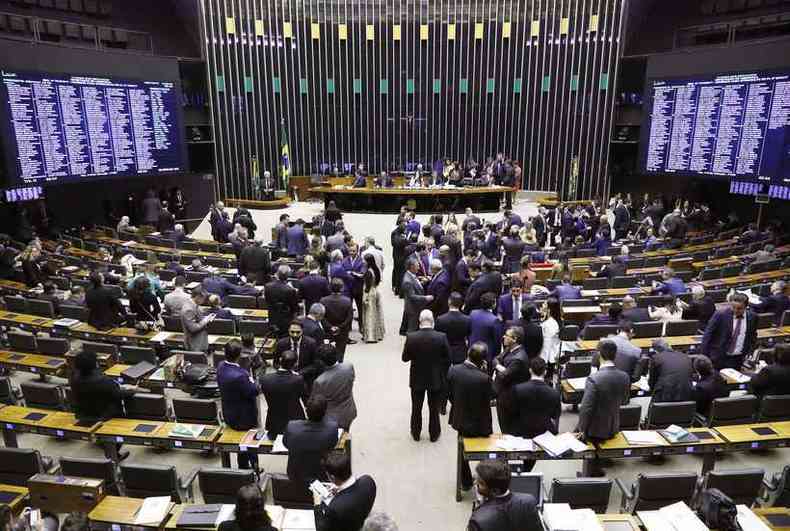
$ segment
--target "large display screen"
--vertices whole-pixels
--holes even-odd
[[[642,130],[642,168],[647,173],[677,173],[779,184],[790,183],[790,73],[751,72],[735,74],[700,76],[690,79],[652,79],[648,81],[646,109],[648,116]]]
[[[0,82],[0,98],[3,111],[2,131],[9,174],[16,184],[35,184],[56,181],[79,181],[102,177],[162,174],[183,171],[185,167],[178,89],[175,83],[159,81],[137,81],[93,76],[14,72],[3,70]]]

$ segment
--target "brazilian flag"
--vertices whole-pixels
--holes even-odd
[[[291,172],[289,146],[284,119],[281,122],[281,159],[280,172],[284,189],[288,190],[289,181]]]

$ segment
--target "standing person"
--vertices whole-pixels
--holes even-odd
[[[649,387],[653,391],[652,402],[679,402],[691,400],[692,394],[691,380],[692,366],[691,358],[687,354],[671,350],[665,339],[661,338],[652,341],[652,348],[656,353],[653,358],[648,381]]]
[[[615,208],[614,209],[614,219],[613,228],[615,232],[615,239],[618,240],[625,238],[629,231],[631,222],[630,212],[628,210],[622,199],[619,199]]]
[[[351,329],[353,316],[353,308],[351,299],[343,294],[344,285],[342,280],[336,278],[331,281],[330,285],[331,295],[322,298],[320,302],[325,307],[325,313],[324,320],[328,326],[327,337],[334,342],[338,352],[339,360],[343,361],[347,344],[349,340],[349,334]]]
[[[355,478],[351,472],[351,459],[347,454],[330,454],[324,459],[323,466],[332,484],[331,490],[333,494],[332,499],[316,503],[314,514],[316,525],[316,531],[360,531],[374,504],[376,496],[376,484],[368,474]]]
[[[371,254],[365,254],[364,259],[366,266],[363,281],[362,313],[364,313],[362,333],[363,339],[366,343],[374,343],[383,340],[385,332],[385,328],[383,312],[380,296],[378,289],[382,279],[380,270],[376,262],[375,256]]]
[[[419,317],[419,329],[408,334],[403,348],[402,360],[410,364],[410,372],[409,383],[411,390],[412,409],[411,414],[411,434],[414,441],[419,441],[422,428],[422,409],[425,395],[428,394],[429,422],[429,434],[431,442],[438,440],[441,432],[439,417],[440,403],[446,372],[442,372],[449,362],[449,346],[446,335],[434,330],[434,319],[430,310],[423,310]]]
[[[300,280],[298,286],[300,298],[304,301],[305,308],[309,310],[313,304],[317,303],[324,297],[330,295],[329,281],[325,276],[320,274],[317,261],[315,263],[315,268],[309,271],[309,273]]]
[[[424,290],[417,276],[418,266],[418,261],[411,258],[407,264],[407,269],[403,276],[403,280],[401,286],[401,294],[404,299],[403,319],[402,320],[400,333],[405,336],[407,332],[415,332],[418,328],[418,320],[421,311],[433,301],[432,295],[425,295]]]
[[[308,392],[311,388],[313,382],[323,369],[323,364],[317,354],[317,344],[309,337],[304,336],[302,322],[298,320],[294,320],[290,324],[287,331],[288,335],[278,340],[275,349],[273,364],[277,368],[280,364],[280,358],[283,353],[287,351],[292,351],[296,359],[293,369],[304,377]]]
[[[559,419],[561,412],[561,397],[559,391],[545,381],[546,361],[537,356],[529,361],[529,380],[515,385],[513,389],[513,399],[514,415],[511,427],[511,433],[518,436],[531,439],[547,431],[554,434],[558,433]],[[523,460],[524,471],[529,472],[534,468],[535,460]]]
[[[348,276],[347,285],[348,294],[353,300],[357,310],[358,318],[358,326],[360,331],[365,330],[364,319],[365,319],[363,306],[364,278],[367,268],[364,259],[360,256],[358,245],[354,244],[349,246],[349,255],[343,261],[343,267],[346,271]]]
[[[166,314],[174,316],[180,316],[183,307],[187,304],[190,299],[190,295],[185,292],[186,280],[184,276],[179,275],[174,278],[174,289],[164,297],[164,308]]]
[[[487,360],[489,372],[493,370],[493,359],[500,353],[501,333],[501,321],[493,314],[493,310],[496,303],[496,296],[492,293],[484,293],[481,298],[482,308],[473,310],[470,315],[470,326],[469,343],[472,344],[479,341],[486,344],[488,358]]]
[[[294,224],[286,229],[286,237],[288,254],[292,256],[306,256],[309,244],[308,239],[304,229],[304,221],[300,217]]]
[[[541,315],[542,319],[541,326],[543,340],[540,355],[547,363],[546,377],[548,381],[552,381],[557,361],[560,357],[561,341],[559,336],[562,325],[561,308],[559,300],[553,297],[549,297],[543,304],[541,308]]]
[[[450,368],[447,376],[448,392],[448,397],[451,403],[449,423],[458,433],[459,437],[486,437],[492,434],[492,417],[490,403],[495,395],[485,363],[487,356],[487,348],[485,344],[478,342],[470,347],[465,361]],[[472,487],[473,480],[469,462],[464,459],[461,470],[461,481],[462,489],[467,490]]]
[[[191,292],[191,300],[184,304],[181,313],[181,320],[184,337],[185,350],[206,352],[208,349],[208,333],[206,328],[209,323],[215,319],[215,314],[210,314],[204,315],[200,308],[207,300],[207,293],[200,287],[196,287]]]
[[[430,265],[431,277],[427,285],[426,290],[427,295],[433,296],[434,299],[429,308],[437,316],[444,314],[448,311],[448,300],[450,293],[450,287],[451,281],[449,272],[439,259],[432,259]]]
[[[615,367],[614,362],[618,348],[612,341],[602,340],[598,345],[601,361],[600,370],[588,377],[579,411],[579,418],[575,431],[587,442],[593,444],[599,443],[611,438],[620,431],[619,408],[630,401],[630,388],[631,384],[629,376]],[[604,475],[599,459],[595,458],[590,461],[592,477],[600,477]]]
[[[450,363],[457,364],[463,363],[466,358],[467,349],[467,342],[470,332],[470,318],[460,310],[463,304],[463,297],[457,292],[450,293],[448,312],[439,316],[436,320],[436,330],[446,334],[450,348]]]
[[[303,331],[304,335],[313,339],[316,343],[316,345],[323,345],[326,335],[325,327],[323,322],[326,311],[324,306],[319,301],[311,305],[306,316],[302,321]]]
[[[369,236],[365,240],[365,246],[361,253],[363,257],[370,254],[374,257],[375,262],[379,269],[382,276],[385,268],[384,258],[384,254],[381,248],[376,245],[375,237]]]
[[[303,376],[295,371],[297,358],[293,351],[287,350],[281,354],[278,368],[273,372],[259,376],[259,387],[266,400],[267,408],[265,427],[268,439],[273,440],[284,431],[286,426],[290,420],[300,420],[305,418],[301,400],[307,400],[307,389]]]
[[[399,222],[395,229],[391,233],[392,256],[393,260],[392,283],[393,292],[398,295],[400,291],[401,282],[406,268],[405,265],[406,247],[408,244],[408,240],[406,236],[405,222]]]
[[[514,403],[513,389],[515,385],[529,380],[529,360],[522,346],[523,338],[523,330],[519,327],[511,327],[504,333],[502,340],[503,350],[494,360],[494,386],[497,396],[497,415],[500,427],[502,433],[512,433],[512,427],[515,421],[516,411]]]
[[[330,344],[319,347],[319,354],[326,368],[315,381],[313,387],[313,392],[326,397],[328,405],[327,410],[328,418],[334,419],[343,430],[349,431],[352,422],[357,416],[357,410],[353,395],[353,386],[355,378],[354,366],[348,362],[339,362],[336,348]]]
[[[505,324],[508,326],[516,326],[521,327],[523,331],[523,346],[527,355],[530,360],[540,355],[543,344],[543,331],[541,326],[539,313],[534,304],[528,303],[521,307],[520,319]]]
[[[217,370],[217,381],[221,399],[223,418],[226,425],[235,430],[244,431],[257,428],[259,424],[257,402],[259,391],[258,387],[249,372],[238,364],[242,349],[240,341],[233,340],[224,345],[225,361],[221,362]],[[258,458],[256,453],[239,451],[238,456],[238,465],[240,469],[249,469],[258,470]]]
[[[264,296],[269,308],[269,320],[276,330],[278,338],[287,335],[288,325],[296,316],[298,309],[298,293],[296,289],[289,285],[287,281],[291,274],[291,270],[289,266],[281,264],[278,268],[276,278],[264,286]]]
[[[159,216],[162,210],[162,203],[153,190],[148,190],[145,198],[142,202],[142,225],[156,226],[159,220]]]
[[[307,416],[307,420],[293,420],[288,423],[283,438],[283,443],[288,449],[287,473],[290,480],[303,484],[306,488],[313,480],[327,481],[327,477],[321,466],[321,462],[325,455],[336,447],[339,438],[338,425],[334,420],[325,418],[328,405],[327,399],[322,395],[314,393],[310,396],[305,407]]]
[[[715,312],[708,323],[704,333],[700,348],[701,353],[709,357],[716,369],[729,368],[740,369],[744,359],[751,355],[757,343],[757,319],[753,312],[748,309],[748,297],[741,293],[736,293],[731,297],[729,307]]]
[[[35,287],[43,283],[46,278],[46,275],[42,268],[41,263],[43,260],[41,250],[37,245],[29,244],[19,256],[26,285],[29,287]]]
[[[88,309],[88,324],[99,330],[107,330],[119,326],[126,318],[126,312],[118,296],[111,290],[104,285],[104,278],[102,274],[97,271],[92,271],[89,278],[90,286],[86,291],[85,304]]]
[[[507,461],[501,460],[485,460],[478,463],[476,470],[477,475],[476,484],[478,494],[483,500],[472,513],[468,525],[468,531],[543,531],[543,526],[538,513],[536,499],[529,494],[511,492],[509,488],[511,480],[511,470]]]
[[[159,214],[156,226],[158,231],[163,234],[170,231],[174,230],[175,226],[175,218],[172,213],[168,210],[166,201],[165,203],[162,203],[162,207]]]
[[[251,244],[245,247],[241,252],[238,262],[238,270],[239,274],[246,277],[248,281],[260,285],[264,285],[271,281],[272,268],[269,250],[263,246],[263,241],[260,237]]]
[[[157,321],[161,310],[158,298],[150,291],[150,282],[147,277],[142,276],[135,279],[131,290],[129,290],[129,310],[137,316],[137,320],[142,321]]]
[[[507,322],[519,319],[521,316],[521,309],[527,304],[529,300],[523,293],[521,280],[517,279],[512,279],[510,293],[501,296],[498,300],[496,313],[501,317],[502,321]]]
[[[606,338],[615,343],[617,350],[616,357],[614,361],[615,366],[630,376],[632,383],[639,381],[643,372],[641,349],[631,342],[635,334],[631,321],[620,321],[619,325],[618,334]],[[591,362],[592,366],[597,368],[600,364],[599,354],[595,354]]]

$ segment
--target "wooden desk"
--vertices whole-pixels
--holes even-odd
[[[314,530],[315,527],[294,529],[294,528],[282,525],[283,517],[290,511],[294,511],[294,509],[286,509],[280,506],[266,504],[265,509],[269,515],[273,525],[282,531],[307,531]],[[177,527],[177,522],[185,508],[192,504],[176,504],[171,511],[169,516],[163,528],[164,530],[186,529]],[[188,528],[197,531],[213,531],[217,528],[214,526],[198,527]]]
[[[247,452],[253,452],[259,454],[272,454],[274,442],[265,437],[260,442],[260,446],[242,446],[240,444],[248,433],[255,430],[249,430],[239,431],[224,427],[221,434],[215,441],[214,445],[220,453],[221,460],[223,468],[231,468],[230,457],[230,453]],[[350,433],[345,431],[335,447],[335,451],[340,451],[346,453],[351,459],[351,444],[352,442]],[[275,454],[285,456],[288,454]]]
[[[31,373],[45,375],[60,375],[65,372],[67,365],[66,358],[26,353],[7,351],[0,351],[0,366]]]
[[[90,239],[102,244],[114,246],[119,246],[130,249],[150,251],[157,253],[163,253],[171,255],[177,251],[183,256],[192,256],[200,258],[216,258],[225,260],[231,264],[236,262],[236,255],[215,252],[201,251],[196,251],[184,249],[177,249],[170,247],[156,246],[138,242],[131,242],[109,237],[98,235]]]
[[[490,459],[523,460],[527,459],[546,460],[576,460],[580,459],[584,461],[583,468],[587,468],[587,461],[595,456],[595,448],[587,443],[587,450],[579,453],[571,453],[558,457],[553,457],[536,445],[535,451],[507,451],[498,447],[497,442],[504,434],[493,434],[488,437],[458,437],[456,464],[456,502],[462,501],[461,470],[465,461],[479,461]]]
[[[771,281],[784,279],[790,275],[790,268],[777,270],[736,276],[719,279],[715,279],[699,281],[695,283],[701,285],[707,289],[726,288],[755,283],[762,283]]]
[[[8,502],[0,505],[6,505],[11,509],[13,513],[17,514],[25,507],[29,493],[28,488],[9,484],[0,483],[0,492],[16,493],[18,495]]]
[[[719,435],[729,443],[728,450],[747,450],[756,449],[779,448],[787,447],[790,442],[790,434],[785,430],[784,426],[780,427],[776,427],[771,423],[758,423],[756,424],[751,424],[731,426],[723,426],[714,428]],[[774,433],[766,434],[759,434],[754,430],[763,430],[765,429],[770,430]]]
[[[782,516],[790,518],[790,508],[780,507],[771,507],[769,508],[753,508],[752,510],[759,519],[764,523],[773,531],[790,531],[790,525],[784,526],[777,526],[773,524],[770,519],[771,516]]]
[[[563,307],[562,310],[563,317],[565,320],[581,324],[585,322],[595,315],[601,313],[602,310],[600,305],[592,305],[588,306],[577,306]]]
[[[51,331],[54,326],[54,319],[41,317],[33,315],[16,313],[7,311],[0,311],[0,323],[8,326],[17,327],[24,330],[36,331],[41,330]]]
[[[0,293],[10,293],[16,295],[27,295],[31,293],[31,289],[27,285],[23,283],[7,280],[0,280]]]
[[[118,444],[127,444],[172,449],[186,449],[209,450],[213,448],[214,442],[220,435],[222,429],[218,426],[200,425],[204,432],[199,437],[193,438],[189,437],[171,436],[171,432],[177,423],[169,422],[118,418],[107,420],[95,433],[96,440],[102,442],[104,447],[106,456],[118,463]]]
[[[626,288],[614,288],[595,290],[581,290],[581,294],[583,298],[589,298],[598,299],[604,297],[625,297],[626,295],[637,296],[649,294],[650,290],[651,289],[643,287],[637,286],[636,287]]]
[[[99,427],[101,423],[88,426],[79,425],[73,413],[9,405],[0,409],[0,427],[6,447],[18,447],[17,432],[36,434],[66,439],[90,440],[93,434]]]
[[[135,521],[136,516],[143,503],[143,499],[113,496],[107,496],[87,515],[92,529],[96,528],[94,524],[101,529],[111,529],[113,525],[142,527],[146,529],[160,529],[169,517],[169,512],[162,520],[155,525],[149,526],[136,526]]]
[[[737,244],[738,239],[729,239],[727,240],[719,240],[707,243],[683,246],[677,249],[664,249],[633,254],[629,257],[636,258],[669,257],[680,254],[692,253],[697,251],[710,250],[721,247]],[[572,265],[589,265],[599,263],[608,263],[612,257],[590,257],[588,258],[571,258],[568,262]]]
[[[625,523],[630,525],[632,531],[641,531],[641,523],[636,516],[628,514],[600,514],[596,516],[603,527],[604,531],[608,531],[610,527],[622,531],[621,525]]]
[[[633,445],[628,442],[622,432],[618,433],[611,439],[597,445],[597,456],[604,458],[641,457],[665,455],[703,454],[702,475],[713,469],[715,464],[715,453],[724,451],[728,442],[712,429],[708,428],[689,428],[689,432],[697,435],[702,434],[708,438],[692,443],[670,443],[659,436],[662,444],[654,445]]]
[[[670,337],[661,337],[659,338],[666,340],[671,347],[685,347],[699,344],[702,340],[702,336],[674,336]],[[577,342],[577,352],[581,352],[596,351],[600,340],[582,340]],[[633,345],[641,349],[650,349],[653,341],[659,337],[653,337],[651,338],[637,338],[630,340]]]

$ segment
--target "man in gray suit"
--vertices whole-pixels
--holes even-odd
[[[400,293],[404,299],[404,310],[400,334],[405,336],[407,332],[413,332],[418,330],[419,313],[434,300],[433,295],[425,295],[424,290],[417,276],[417,272],[419,268],[418,260],[412,259],[407,264],[407,269],[403,276]]]
[[[357,411],[353,395],[353,385],[355,378],[354,366],[348,362],[339,363],[336,348],[330,344],[320,346],[319,355],[324,361],[326,368],[318,377],[313,384],[313,392],[323,395],[327,400],[327,417],[335,420],[340,427],[349,432],[351,424],[357,415]]]
[[[617,353],[617,347],[615,343],[609,340],[602,340],[598,346],[600,357],[600,370],[588,377],[582,401],[579,407],[579,417],[577,426],[575,430],[585,441],[594,444],[611,438],[620,431],[619,418],[619,407],[630,402],[630,388],[631,384],[629,375],[617,368],[614,363]],[[590,461],[590,476],[595,477],[602,477],[604,473],[599,460],[595,458]]]
[[[665,339],[659,338],[652,342],[653,350],[657,353],[653,356],[649,379],[649,385],[653,392],[652,401],[657,402],[678,402],[692,400],[691,374],[693,370],[691,358],[685,353],[673,351]]]
[[[204,304],[207,298],[207,294],[202,287],[197,287],[191,291],[191,300],[185,302],[181,311],[181,320],[184,336],[185,349],[191,351],[199,351],[206,352],[208,349],[208,333],[206,329],[208,324],[215,319],[215,314],[209,314],[204,316],[199,306]]]

